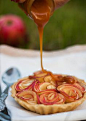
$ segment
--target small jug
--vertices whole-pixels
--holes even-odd
[[[47,2],[51,9],[51,16],[55,10],[62,6],[70,0],[46,0],[46,2]],[[19,3],[19,6],[29,17],[30,18],[32,19],[31,10],[31,6],[32,8],[33,2],[36,0],[25,0],[25,2],[21,3]]]

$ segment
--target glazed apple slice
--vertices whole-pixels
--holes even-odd
[[[58,104],[64,104],[65,103],[65,99],[63,95],[54,91],[49,91],[51,92],[47,91],[49,92],[45,91],[44,93],[40,95],[40,102],[45,105],[49,105]]]
[[[41,95],[45,93],[45,92],[49,93],[48,92],[50,93],[51,92],[57,92],[57,90],[55,89],[48,89],[41,91],[37,94],[40,95]]]
[[[41,83],[39,81],[35,81],[33,88],[34,91],[38,93],[47,89],[56,89],[56,87],[50,83],[49,82],[45,82]]]
[[[36,93],[27,89],[28,90],[24,90],[16,94],[16,98],[17,97],[23,100],[28,102],[29,103],[37,103],[38,101],[37,102],[37,97]]]
[[[15,89],[17,90],[15,91],[20,91],[28,88],[29,90],[32,86],[32,82],[33,84],[34,80],[24,79],[26,80],[22,80],[17,83]]]
[[[54,78],[56,81],[58,86],[63,84],[67,84],[65,83],[69,84],[73,84],[77,82],[75,78],[71,76],[66,76],[55,74],[54,73]]]
[[[66,100],[67,103],[71,102],[75,102],[74,101],[79,99],[83,96],[81,90],[80,90],[75,86],[71,84],[65,84],[58,86],[57,89],[59,92],[65,96]]]
[[[85,92],[85,88],[78,83],[74,83],[74,86],[78,88],[80,91],[81,89],[82,94],[83,93]]]
[[[43,73],[43,71],[36,71],[38,72],[34,72],[34,76],[38,75]]]
[[[67,82],[64,81],[64,76],[58,74],[54,74],[53,76],[56,82],[57,87],[58,86],[63,84]]]
[[[41,71],[38,71],[34,73],[34,76],[37,77],[43,77],[47,75],[49,73]]]
[[[47,82],[51,83],[52,85],[56,86],[56,82],[52,77],[51,75],[48,75],[44,77],[44,81]]]
[[[71,84],[75,84],[73,83],[77,82],[75,78],[71,76],[64,76],[63,80],[68,83]]]
[[[53,74],[53,78],[57,81],[59,82],[63,82],[63,76],[59,74]]]
[[[37,79],[41,81],[41,79],[43,83],[43,80],[42,79],[48,74],[43,72],[44,71],[38,71],[33,73],[35,74],[33,76],[29,76],[29,79]]]
[[[36,75],[36,78],[41,78],[47,76],[47,73],[43,73]]]
[[[36,77],[40,82],[44,82],[44,81],[48,82],[51,81],[52,78],[52,81],[55,81],[53,77],[53,74],[51,72],[44,70],[43,71],[39,71],[34,73],[34,77]]]
[[[44,78],[49,74],[45,73],[39,73],[41,74],[34,75],[36,79],[40,81],[40,82],[44,82]]]
[[[34,83],[33,87],[32,88],[33,91],[38,92],[40,91],[39,87],[40,83],[37,79]]]
[[[40,91],[42,91],[48,89],[56,89],[55,85],[52,84],[48,82],[44,82],[39,85]]]

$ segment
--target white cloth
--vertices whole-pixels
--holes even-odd
[[[81,120],[86,119],[86,101],[76,109],[73,111],[61,113],[58,113],[50,115],[40,115],[26,110],[17,104],[11,96],[10,92],[9,91],[9,95],[6,101],[6,105],[9,111],[9,113],[11,116],[12,121],[70,121]],[[77,77],[85,80],[86,82],[86,51],[82,52],[69,54],[62,56],[51,57],[47,57],[43,59],[44,65],[44,67],[48,70],[52,71],[56,73],[66,74],[73,75]],[[22,77],[27,76],[35,71],[40,70],[40,58],[36,57],[35,58],[21,57],[13,57],[2,54],[0,54],[1,65],[0,70],[1,76],[8,68],[12,67],[16,67],[21,71]],[[2,90],[5,88],[5,85],[2,83],[1,82]]]

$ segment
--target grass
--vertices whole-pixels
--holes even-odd
[[[54,12],[53,16],[50,19],[50,20],[46,26],[44,30],[44,40],[43,42],[44,46],[44,50],[56,50],[65,48],[72,45],[81,44],[86,44],[86,8],[85,3],[86,5],[86,0],[71,0],[70,2],[61,8]],[[12,2],[10,1],[12,0],[0,0],[0,15],[9,14],[14,14],[18,15],[23,18],[23,19],[26,24],[29,38],[30,38],[30,40],[27,44],[27,48],[34,49],[39,49],[39,37],[37,28],[33,21],[29,19],[17,5],[16,3]]]

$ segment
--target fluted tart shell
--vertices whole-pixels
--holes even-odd
[[[73,102],[62,104],[47,105],[41,104],[30,104],[27,102],[17,97],[16,98],[16,93],[17,93],[15,89],[16,84],[22,79],[19,79],[18,82],[14,83],[12,86],[12,91],[11,89],[12,96],[18,104],[19,104],[26,109],[33,112],[44,115],[57,113],[61,112],[65,112],[70,111],[75,109],[80,105],[86,100],[86,92],[84,92],[83,97],[82,97],[79,99]],[[73,76],[71,77],[75,78],[80,84],[81,82],[81,86],[82,84],[85,88],[86,90],[86,85],[85,81],[77,78]],[[27,77],[25,78],[24,78],[21,80],[28,79],[28,77]]]

